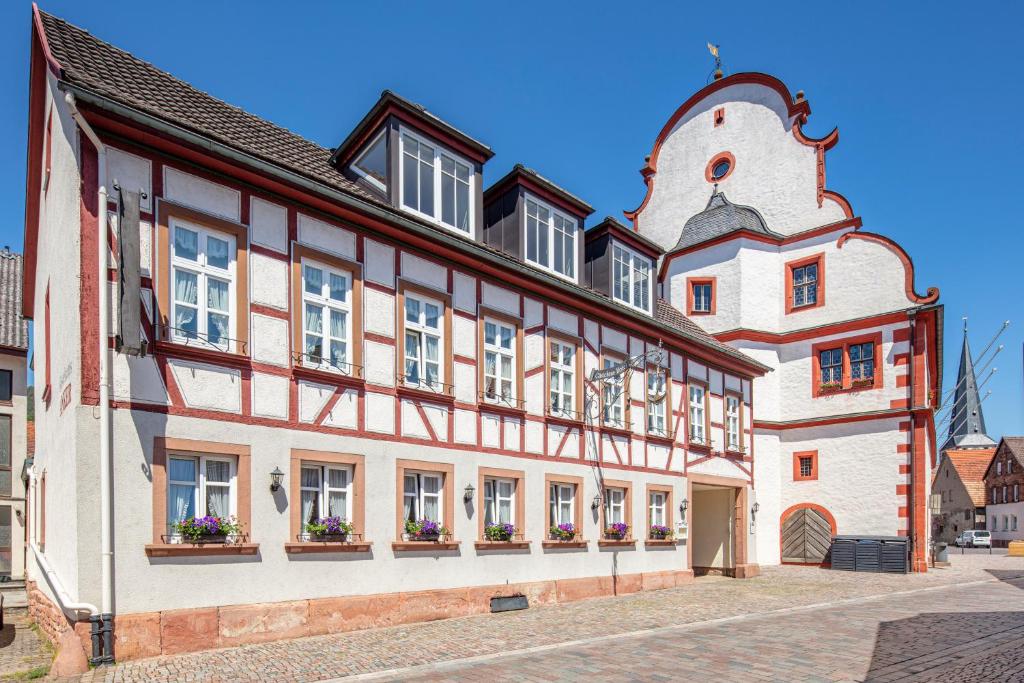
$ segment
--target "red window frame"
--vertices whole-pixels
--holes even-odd
[[[687,314],[692,316],[695,315],[714,315],[716,312],[716,301],[717,277],[689,277],[686,279],[687,295]],[[710,303],[709,310],[705,311],[695,310],[694,286],[702,286],[704,285],[710,285]]]
[[[816,398],[825,395],[830,395],[838,393],[879,389],[883,387],[882,348],[882,331],[869,333],[841,339],[819,342],[812,345],[811,382],[812,396]],[[873,353],[874,365],[872,383],[865,383],[859,380],[855,385],[852,380],[849,348],[856,344],[873,343],[874,347]],[[821,374],[820,354],[823,350],[841,348],[843,361],[842,384],[839,389],[822,391]]]
[[[825,300],[825,279],[824,252],[785,263],[786,286],[785,297],[786,315],[806,310],[810,310],[824,306]],[[812,264],[817,264],[816,300],[815,304],[807,304],[799,306],[794,306],[793,285],[793,278],[794,270]]]
[[[818,450],[811,451],[801,451],[793,453],[793,481],[810,481],[818,479]],[[811,473],[806,476],[803,475],[800,468],[802,458],[811,458]]]

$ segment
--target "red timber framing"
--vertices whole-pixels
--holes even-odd
[[[525,451],[527,422],[557,427],[560,417],[525,413],[501,415],[502,435],[498,446],[483,446],[480,415],[497,412],[493,407],[441,397],[412,395],[412,390],[367,384],[365,380],[294,366],[287,368],[254,361],[249,355],[180,348],[173,344],[160,344],[155,357],[170,405],[115,400],[114,407],[297,430],[357,436],[368,439],[441,446],[449,449],[491,453],[565,463],[568,432],[559,444],[549,444],[546,431],[541,453]],[[540,327],[554,338],[558,334],[547,326],[547,306],[572,311],[579,319],[578,336],[567,336],[577,342],[581,369],[583,352],[599,355],[601,329],[608,325],[652,347],[660,340],[684,370],[690,360],[749,382],[762,368],[696,345],[660,327],[656,330],[626,314],[544,285],[515,268],[503,269],[446,246],[273,179],[121,120],[80,103],[80,107],[106,143],[149,160],[152,165],[152,206],[159,207],[163,201],[162,170],[168,164],[241,193],[241,224],[248,224],[251,199],[257,198],[287,207],[290,244],[296,242],[298,213],[323,219],[356,234],[356,261],[362,264],[366,237],[395,249],[395,283],[401,283],[401,253],[407,252],[445,268],[448,275],[446,298],[452,296],[454,271],[477,278],[477,308],[483,305],[480,282],[487,281],[543,304],[544,325],[522,330],[524,335],[537,333]],[[608,468],[681,476],[686,466],[685,425],[685,390],[669,392],[682,403],[669,414],[675,423],[675,441],[629,432],[618,446],[620,456],[602,464]],[[241,414],[187,406],[167,361],[179,357],[241,370]],[[255,372],[286,377],[290,380],[289,413],[285,420],[252,415],[252,376]],[[422,438],[403,434],[400,401],[403,397],[418,404],[417,413],[427,404],[440,404],[447,412],[448,432]],[[312,422],[300,422],[298,408],[299,380],[337,386],[335,392]],[[369,432],[365,420],[367,395],[373,393],[394,396],[396,407],[394,432]],[[345,391],[355,391],[358,405],[355,429],[326,424],[334,405]],[[82,248],[83,275],[95,272],[96,211],[91,207],[83,212],[83,243],[92,237],[92,245]],[[454,441],[454,410],[474,411],[478,422],[475,444]],[[83,387],[96,386],[98,360],[91,344],[83,346]],[[88,154],[84,155],[83,204],[98,193],[94,152],[90,174]],[[580,449],[572,455],[583,461],[591,430],[576,420],[560,420],[574,432]],[[665,466],[647,466],[647,442],[672,446]],[[293,257],[250,243],[249,250],[294,266]],[[505,443],[504,426],[510,420],[519,420],[519,443]],[[292,314],[247,302],[243,310],[284,318]],[[398,337],[365,332],[363,340],[400,347]],[[397,296],[399,286],[363,281],[361,285]],[[598,339],[589,341],[584,334],[584,318],[598,323]],[[84,289],[82,306],[96,306],[99,288]],[[90,316],[83,318],[82,335],[97,336]],[[452,363],[469,363],[474,359],[449,357],[446,377],[451,378]],[[156,338],[153,321],[143,319],[148,338]],[[157,223],[156,213],[143,211],[141,219]],[[476,315],[452,308],[453,315],[477,319]],[[685,374],[674,378],[678,388],[685,386]],[[154,288],[153,278],[143,278],[143,287]],[[644,444],[638,459],[632,442]],[[600,450],[606,447],[603,439],[597,438]]]

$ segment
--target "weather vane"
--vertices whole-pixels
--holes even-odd
[[[714,79],[717,80],[721,79],[723,75],[721,60],[719,53],[720,46],[712,43],[708,41],[707,46],[710,53],[715,59]]]

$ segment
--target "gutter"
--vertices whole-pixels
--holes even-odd
[[[510,268],[522,270],[523,264],[512,262],[475,244],[396,214],[391,210],[359,198],[292,171],[148,114],[121,104],[109,98],[65,81],[61,81],[59,87],[85,102],[186,142],[210,153],[236,162],[295,186],[330,199],[348,209],[396,226],[404,230],[464,252],[468,252],[480,261],[505,269]],[[615,313],[718,355],[731,358],[747,367],[764,373],[769,372],[771,368],[730,348],[736,356],[660,323],[655,319],[642,316],[595,293],[543,273],[530,270],[530,276],[555,289],[569,292],[601,308],[614,307]]]

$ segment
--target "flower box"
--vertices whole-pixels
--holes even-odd
[[[662,540],[671,539],[673,535],[673,531],[670,527],[662,525],[651,525],[649,532],[649,538],[653,540]]]
[[[484,537],[487,541],[496,542],[510,542],[515,538],[517,531],[516,527],[511,524],[503,523],[505,524],[490,524],[485,526],[484,531]]]
[[[408,541],[433,542],[438,542],[443,537],[450,535],[449,530],[437,522],[426,519],[422,519],[417,521],[409,520],[405,521],[405,533]]]
[[[323,542],[345,542],[350,539],[354,531],[354,526],[349,522],[337,516],[320,518],[305,525],[306,536],[305,540]]]
[[[564,524],[553,525],[550,527],[549,532],[551,540],[567,542],[574,540],[576,536],[576,532],[574,524],[570,523],[562,523]]]
[[[621,522],[617,522],[606,527],[604,534],[606,539],[611,540],[624,540],[628,538],[629,530],[629,525]]]
[[[828,383],[819,385],[819,394],[835,393],[842,389],[842,385],[838,383]]]
[[[167,538],[167,542],[172,544],[221,545],[237,543],[242,539],[242,533],[241,524],[233,517],[227,517],[206,516],[189,518],[174,522],[171,526],[171,533]]]
[[[874,384],[874,378],[864,378],[862,379],[853,380],[851,384],[852,388],[863,388],[872,387]]]

